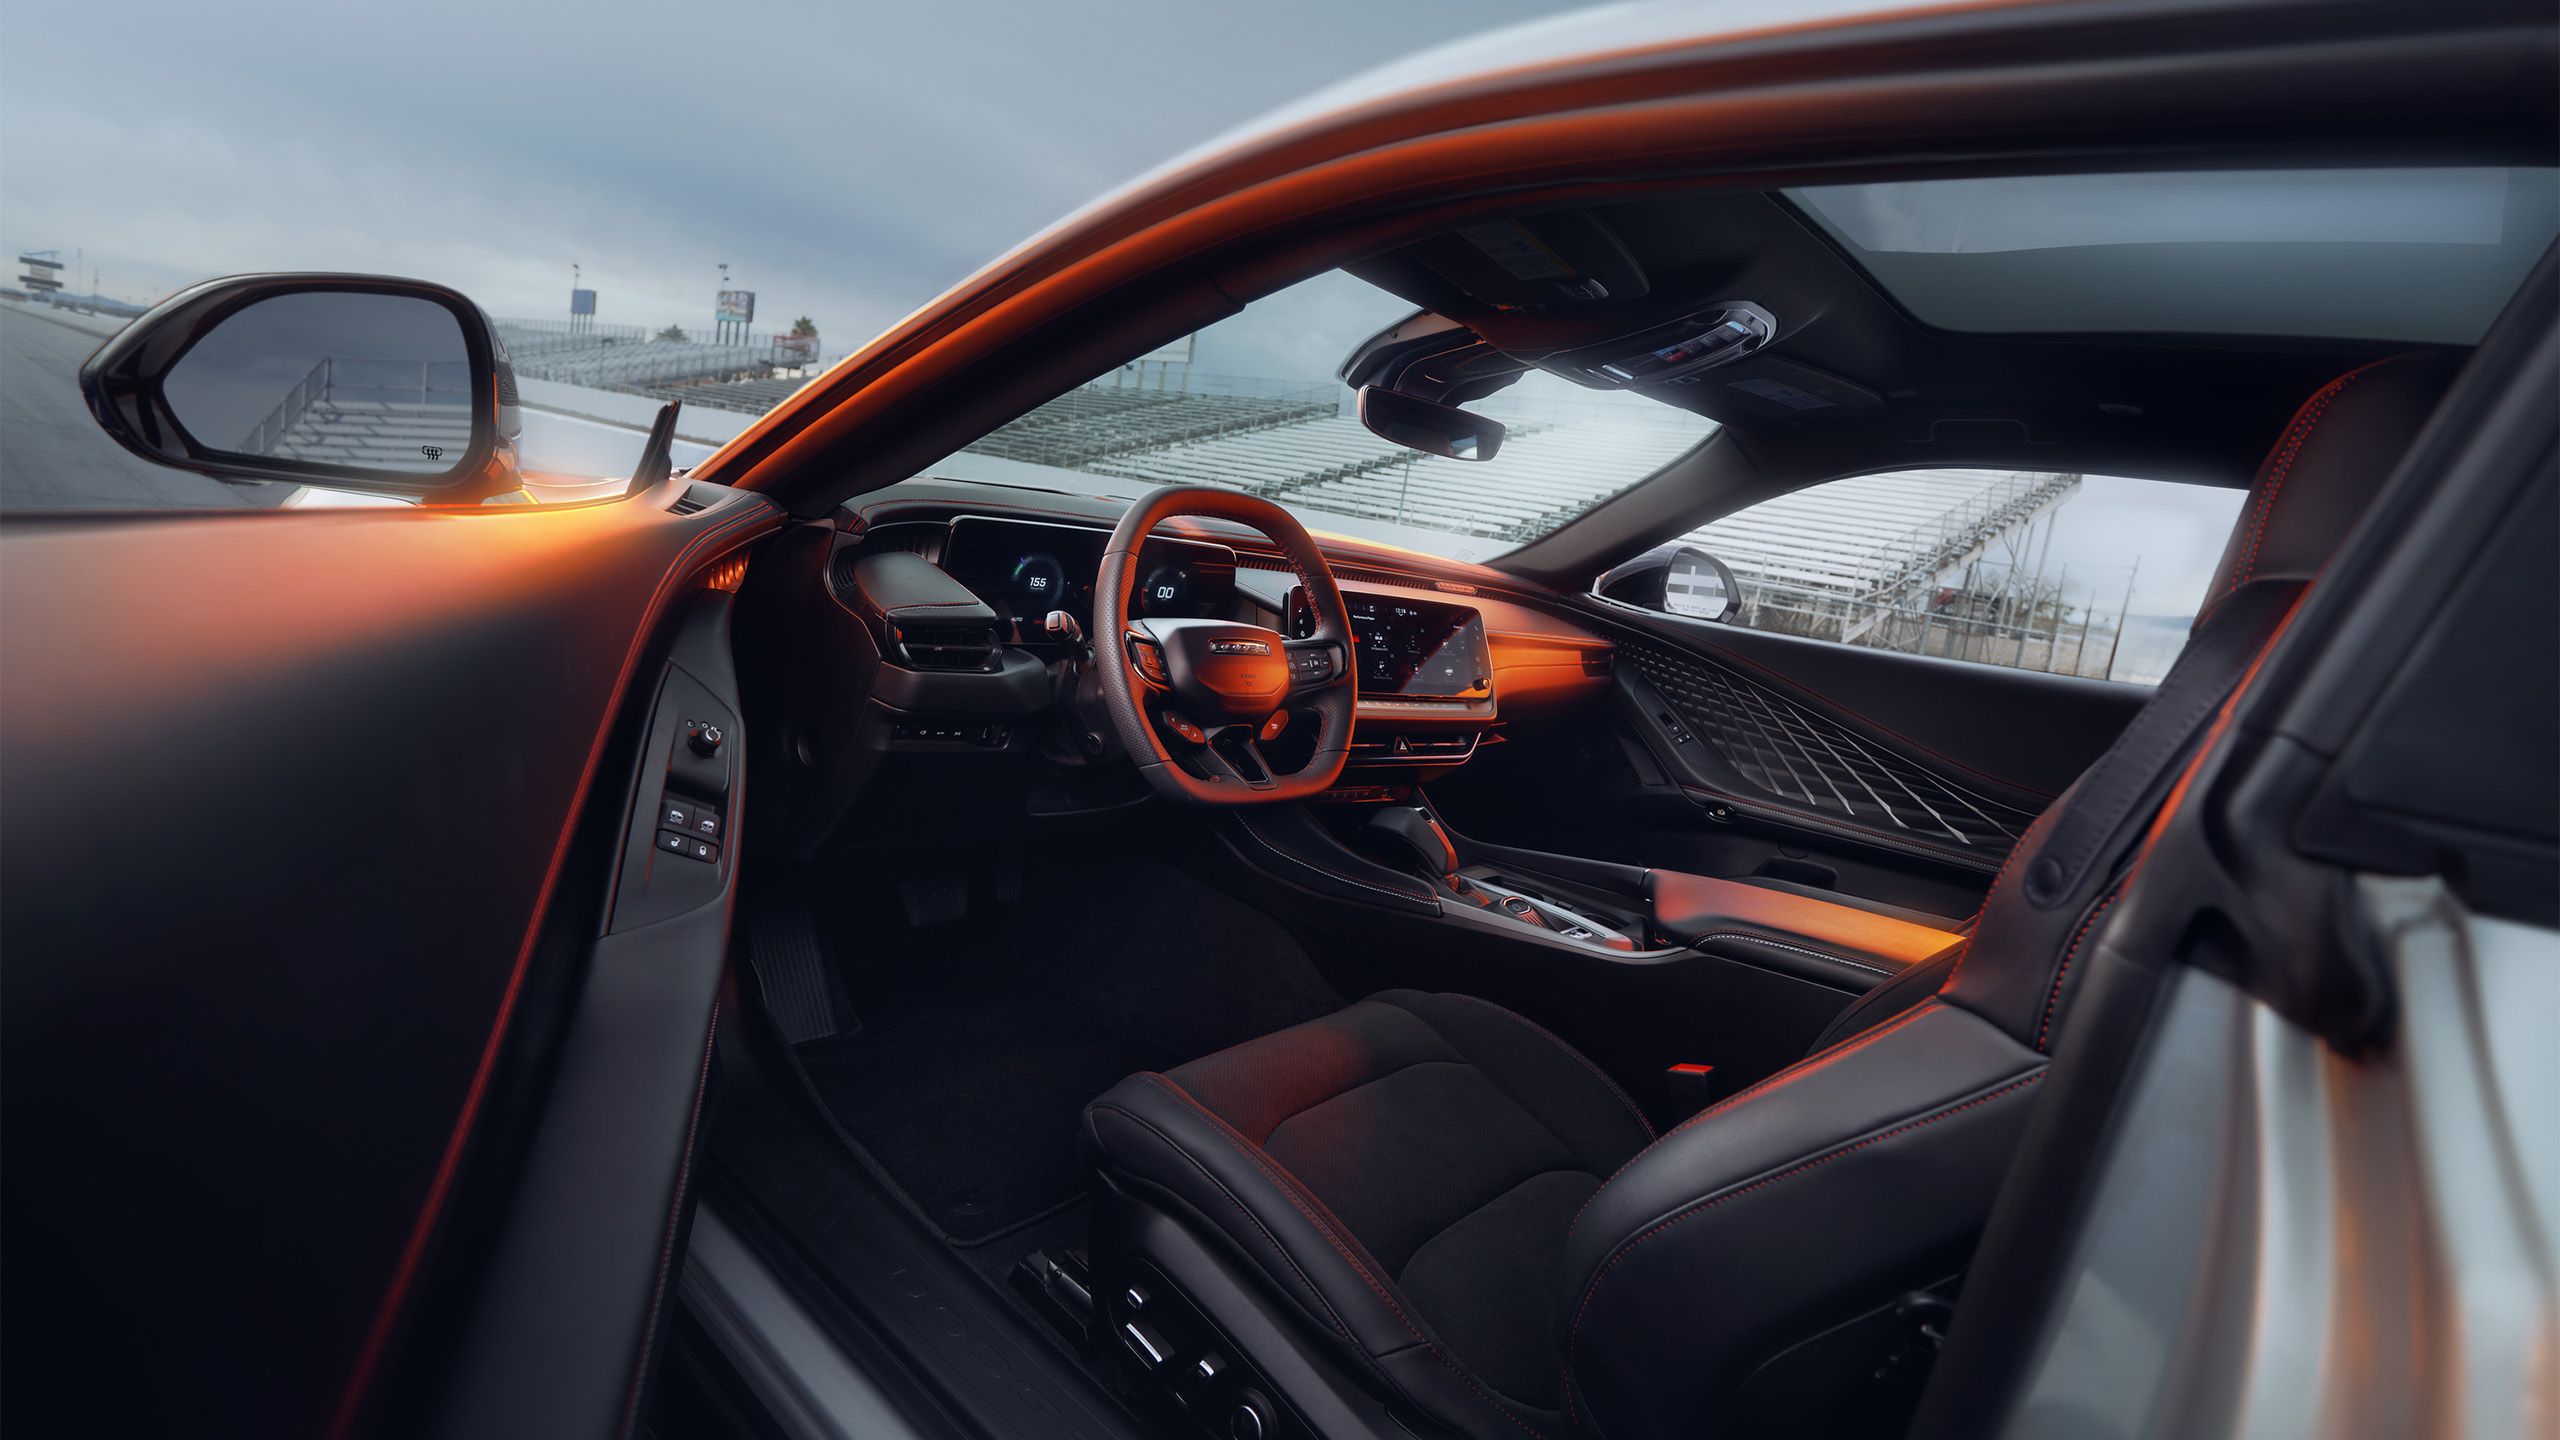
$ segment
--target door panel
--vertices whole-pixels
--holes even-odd
[[[404,1311],[428,1282],[451,1283],[464,1198],[507,1191],[487,1132],[534,1127],[552,1039],[575,1010],[611,863],[572,850],[581,815],[624,815],[607,741],[674,604],[700,592],[704,567],[779,523],[764,500],[696,486],[708,509],[671,514],[674,486],[629,501],[580,509],[379,510],[31,518],[0,525],[0,601],[12,701],[0,751],[0,862],[8,874],[0,1044],[11,1161],[0,1195],[13,1361],[6,1428],[48,1434],[67,1416],[95,1429],[105,1403],[121,1428],[315,1434],[345,1421],[402,1339]]]
[[[2050,800],[2108,745],[2150,693],[2146,688],[1899,654],[1610,607],[1605,627],[1619,643],[1612,689],[1571,740],[1493,747],[1431,791],[1461,831],[1488,839],[1706,875],[1753,877],[1887,902],[1953,920],[1969,915],[2014,842]]]
[[[2050,800],[2100,756],[2154,691],[2151,687],[1909,654],[1667,617],[1657,630],[1668,638],[1674,633],[1705,658],[1725,662],[1834,712],[1854,717],[1899,749],[1918,755],[1953,778],[2025,806]]]

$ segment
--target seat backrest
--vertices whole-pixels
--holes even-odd
[[[1868,1013],[1865,1027],[1668,1132],[1607,1182],[1577,1217],[1563,1264],[1566,1401],[1578,1424],[1614,1440],[1827,1429],[1867,1403],[1862,1382],[1909,1332],[1903,1299],[1960,1275],[2006,1171],[2080,976],[2077,961],[2125,883],[2145,831],[2317,572],[2381,488],[2451,380],[2458,354],[2416,351],[2352,371],[2317,392],[2286,427],[2262,465],[2186,651],[2118,741],[2028,828],[1990,888],[1969,942],[1940,987],[1897,1013]]]

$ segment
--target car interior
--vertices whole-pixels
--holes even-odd
[[[1998,197],[1873,186],[1680,190],[1467,223],[1339,263],[1415,311],[1343,359],[1343,382],[1435,422],[1535,371],[1695,412],[1713,432],[1653,477],[1513,553],[1475,564],[1307,528],[1267,496],[1195,486],[1124,498],[916,473],[783,533],[738,578],[731,626],[746,739],[733,767],[719,745],[740,720],[707,695],[674,728],[659,817],[625,848],[615,906],[672,916],[738,874],[740,958],[703,1181],[729,1221],[832,1285],[830,1302],[943,1409],[1017,1431],[1220,1436],[1680,1434],[1896,1433],[1908,1420],[2042,1079],[2071,1036],[2079,958],[2226,708],[2369,506],[2553,231],[2551,171],[2502,171],[2508,228],[2483,245],[2230,244],[1896,245],[1889,222]],[[2037,673],[1761,632],[1666,610],[1666,541],[1773,494],[1926,464],[2081,470],[2246,492],[2191,637],[2156,687]],[[2122,176],[1971,182],[2057,185],[2032,209],[2068,211]],[[2098,227],[2154,223],[2140,193]]]
[[[2003,1434],[2400,1433],[2543,1405],[2550,1387],[2518,1276],[2555,1287],[2538,1133],[2560,816],[2560,507],[2552,480],[2560,349],[2560,40],[2545,6],[2167,0],[1792,13],[1746,31],[1686,6],[1618,6],[1482,36],[1375,71],[1146,173],[1005,252],[683,464],[680,400],[517,377],[501,321],[441,279],[284,270],[192,282],[44,377],[90,450],[247,498],[332,491],[372,503],[27,512],[0,517],[9,722],[0,752],[5,1428],[13,1433],[871,1440],[1593,1440]],[[2116,629],[2062,665],[2025,566],[2027,513],[2104,542]],[[1854,524],[1893,565],[1854,604],[1915,636],[1764,621]],[[534,490],[539,431],[621,415],[639,458],[608,499]],[[1075,424],[1162,390],[1177,346],[1204,399],[1256,401],[1117,450]],[[1908,494],[1961,472],[2012,498],[1916,533]],[[1197,466],[1193,443],[1305,447],[1268,471]],[[1275,367],[1218,370],[1254,320]],[[1960,620],[2014,649],[1932,647]],[[342,388],[400,394],[409,433]],[[1902,503],[1807,519],[1835,493]]]

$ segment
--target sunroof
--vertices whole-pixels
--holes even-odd
[[[2551,169],[2443,168],[2193,172],[1945,180],[1801,188],[1787,193],[1919,321],[1940,329],[1991,333],[2206,333],[2468,344],[2477,340],[2560,228],[2560,172]]]

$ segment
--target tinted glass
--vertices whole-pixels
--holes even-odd
[[[1483,560],[1543,536],[1659,470],[1713,434],[1713,421],[1635,393],[1590,390],[1540,371],[1465,407],[1508,427],[1491,461],[1464,461],[1406,448],[1367,429],[1355,414],[1355,396],[1334,373],[1357,345],[1411,313],[1412,305],[1345,273],[1330,272],[1260,300],[1239,314],[1072,390],[927,469],[931,476],[1130,497],[1165,483],[1217,485],[1263,495],[1288,509],[1311,529],[1380,540],[1448,558]]]
[[[1804,188],[1787,193],[1898,301],[1925,325],[1988,332],[2185,332],[2373,339],[2469,345],[2477,340],[2560,228],[2560,173],[2547,169],[2446,168],[2131,174],[1969,179]]]
[[[1856,477],[1816,485],[1746,508],[1691,533],[1685,540],[1733,569],[1742,601],[1729,623],[1829,641],[2063,674],[2155,685],[2181,650],[2242,504],[2245,491],[2073,473],[1933,470]]]

